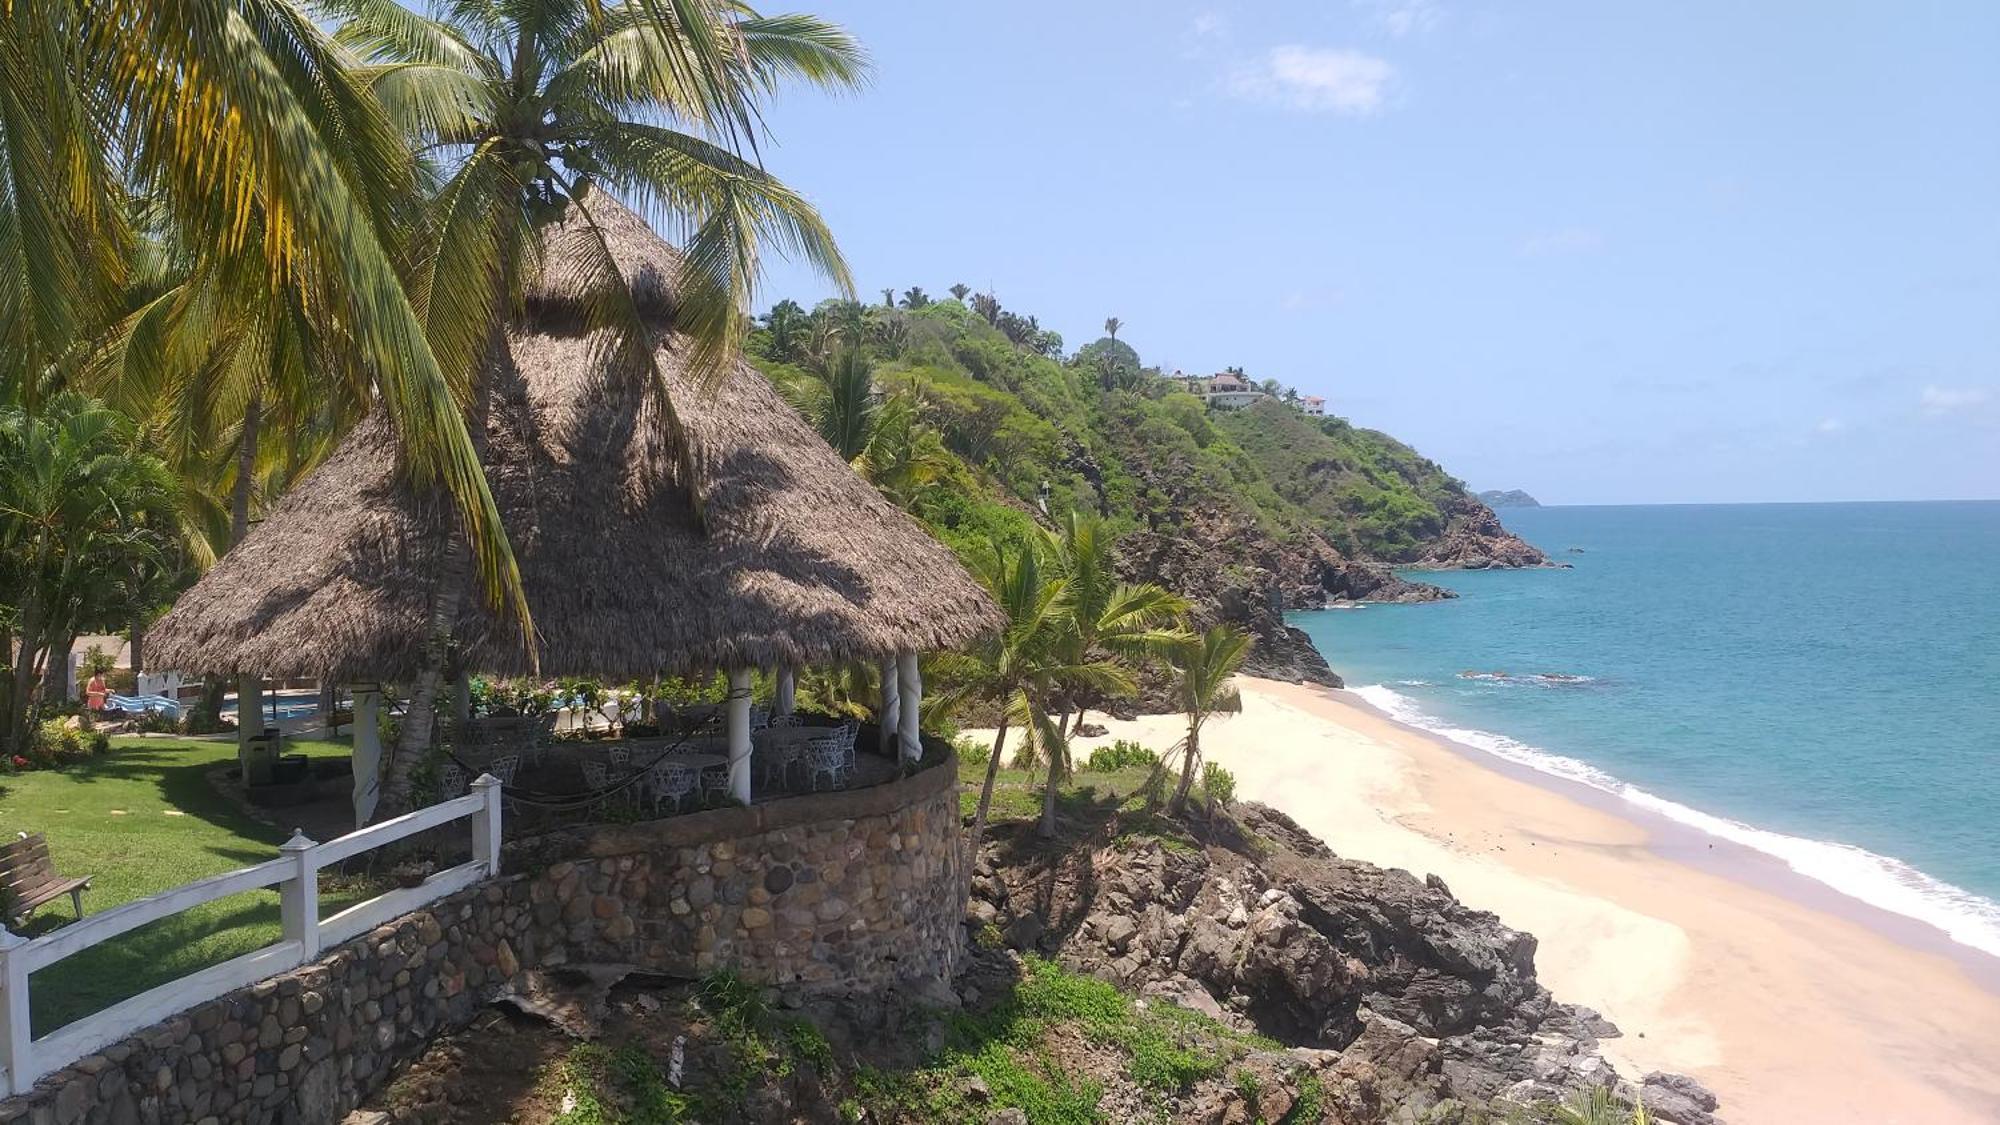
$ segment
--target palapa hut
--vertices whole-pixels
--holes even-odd
[[[658,672],[730,671],[730,782],[737,798],[750,799],[748,688],[751,668],[780,671],[780,709],[789,707],[791,668],[863,660],[883,667],[885,729],[893,723],[902,754],[917,756],[918,652],[959,648],[1000,626],[999,611],[948,550],[856,474],[758,372],[742,363],[712,386],[696,385],[670,342],[656,352],[699,472],[702,518],[678,483],[643,376],[612,376],[598,346],[604,338],[581,327],[553,264],[530,290],[527,320],[508,334],[510,360],[497,372],[485,437],[487,474],[517,558],[538,637],[540,671],[546,675],[644,679]],[[380,412],[363,424],[187,593],[150,633],[156,665],[201,674],[316,676],[347,684],[413,680],[423,665],[431,603],[455,515],[443,495],[417,492],[398,469],[398,439]],[[676,254],[636,215],[598,192],[590,208],[649,318],[667,325]],[[501,675],[530,670],[516,624],[496,618],[477,596],[468,597],[455,633],[465,666]],[[356,811],[376,781],[371,694],[357,693]],[[556,226],[547,245],[558,250],[565,227]]]

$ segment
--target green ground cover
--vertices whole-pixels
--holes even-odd
[[[90,914],[207,876],[273,859],[286,832],[250,818],[214,790],[204,774],[236,756],[234,741],[145,737],[113,739],[113,752],[61,769],[0,776],[0,831],[45,833],[58,872],[94,877],[83,903]],[[277,892],[266,891],[229,897],[156,922],[58,963],[30,978],[34,1028],[37,1035],[176,977],[254,950],[277,939],[280,929]],[[66,899],[44,906],[20,929],[24,936],[38,936],[72,921]],[[291,741],[287,753],[346,755],[346,743]],[[363,893],[330,891],[322,885],[322,914],[348,906]]]

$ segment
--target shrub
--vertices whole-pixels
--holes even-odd
[[[95,731],[89,742],[89,750],[92,755],[97,756],[107,755],[110,751],[111,747],[109,736],[104,731]]]
[[[986,765],[991,756],[991,746],[980,741],[962,737],[954,740],[954,747],[962,762],[978,766]]]
[[[1224,808],[1233,803],[1235,798],[1236,780],[1230,771],[1213,762],[1204,763],[1201,781],[1204,799],[1210,809]]]
[[[1150,768],[1158,764],[1158,755],[1136,742],[1121,739],[1106,747],[1099,747],[1092,752],[1084,767],[1087,772],[1109,772],[1132,767]]]
[[[80,732],[60,719],[50,719],[38,728],[29,756],[43,768],[60,766],[85,757],[86,751]]]

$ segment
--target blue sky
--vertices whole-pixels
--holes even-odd
[[[840,237],[864,294],[918,283],[935,294],[963,280],[1083,344],[1114,314],[1147,361],[1204,372],[1233,364],[1329,398],[1329,409],[1406,439],[1476,487],[1521,487],[1561,503],[2000,497],[2000,46],[2000,4],[1711,3],[1666,5],[1389,0],[1196,4],[1022,0],[1003,6],[818,0],[809,7],[852,28],[877,62],[869,90],[839,99],[794,92],[772,107],[768,165],[816,199]],[[778,262],[759,301],[826,296],[826,283]]]

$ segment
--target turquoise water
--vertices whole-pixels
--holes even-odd
[[[2000,502],[1544,508],[1503,512],[1508,526],[1574,570],[1423,575],[1462,594],[1449,603],[1326,611],[1295,615],[1351,686],[1390,713],[1476,749],[1607,790],[1699,828],[1763,850],[1847,894],[1938,926],[1963,944],[2000,954],[2000,504]]]

